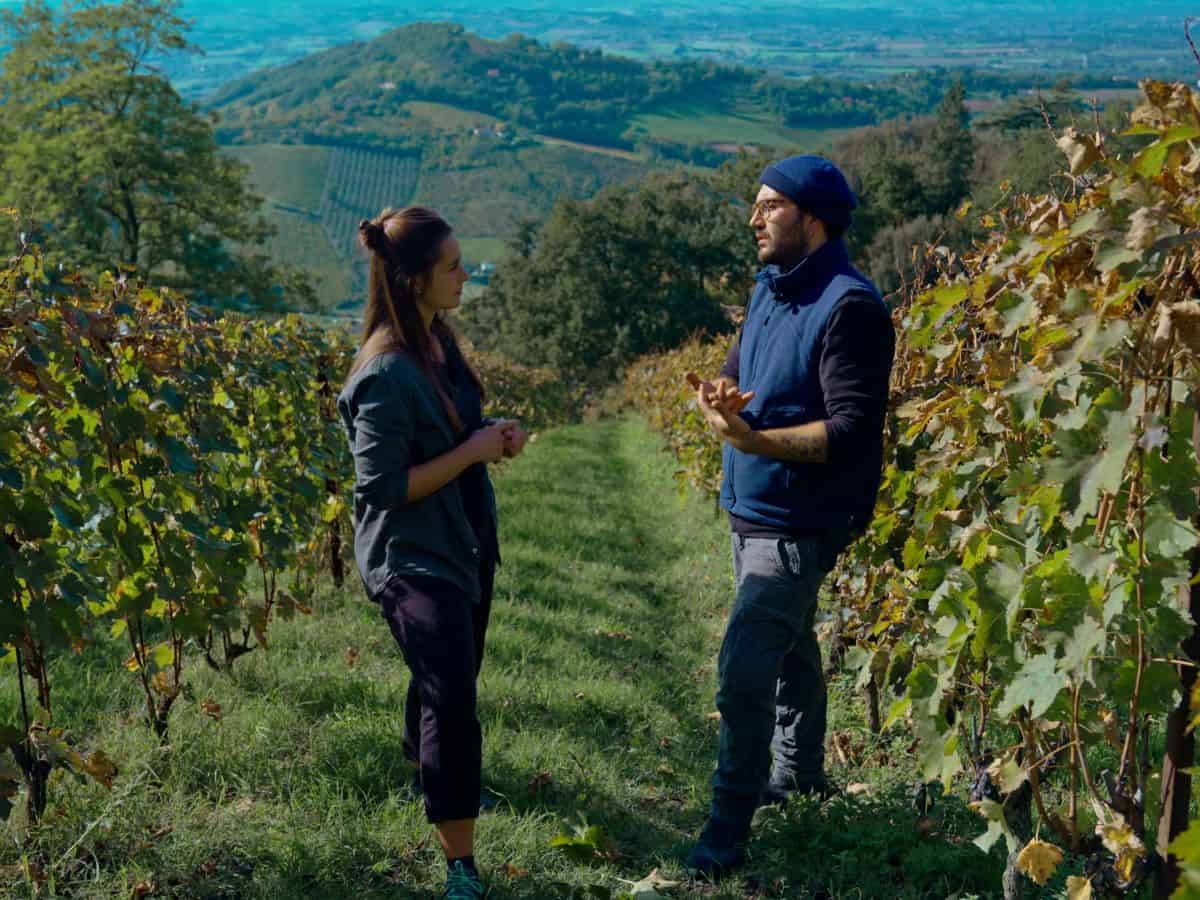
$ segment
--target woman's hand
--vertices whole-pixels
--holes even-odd
[[[528,441],[528,437],[519,421],[515,420],[503,420],[500,424],[507,427],[504,456],[508,458],[514,458],[522,452]]]
[[[505,457],[510,426],[501,423],[480,428],[471,434],[464,445],[472,460],[479,463],[493,463],[498,462]]]

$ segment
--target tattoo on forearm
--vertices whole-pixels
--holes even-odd
[[[784,433],[777,436],[777,440],[789,460],[800,462],[810,462],[814,463],[823,462],[826,456],[826,440],[821,436],[808,434]]]

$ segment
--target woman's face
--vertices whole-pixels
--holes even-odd
[[[441,311],[457,308],[460,304],[463,287],[469,278],[463,267],[460,247],[457,238],[451,235],[442,244],[439,258],[428,273],[420,280],[419,287],[418,304],[431,314]]]

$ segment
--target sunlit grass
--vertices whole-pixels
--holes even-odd
[[[503,801],[479,822],[478,858],[496,898],[562,898],[596,885],[616,895],[653,869],[681,879],[680,857],[704,820],[718,734],[712,712],[716,654],[732,589],[727,529],[709,499],[680,493],[673,478],[674,463],[640,422],[608,422],[543,433],[523,457],[498,474],[504,556],[480,692],[485,784]],[[48,816],[31,834],[16,816],[0,851],[0,893],[22,899],[34,896],[19,867],[22,855],[41,866],[43,896],[114,899],[134,896],[138,884],[153,898],[384,898],[437,896],[444,870],[399,749],[407,670],[375,607],[354,583],[340,592],[327,585],[313,600],[314,615],[274,624],[270,649],[241,658],[230,678],[190,660],[189,691],[172,716],[170,746],[162,748],[138,719],[138,694],[119,653],[61,660],[54,667],[57,715],[86,745],[103,747],[122,767],[113,791],[56,775]],[[761,816],[747,874],[718,887],[687,883],[668,892],[671,897],[945,897],[957,892],[998,895],[1001,863],[969,844],[983,824],[958,798],[946,799],[921,823],[908,802],[914,778],[906,731],[879,738],[865,729],[859,700],[848,681],[833,684],[831,729],[846,755],[830,754],[834,777],[865,792],[825,804],[799,803],[787,813]],[[592,865],[574,862],[550,846],[550,839],[581,819],[605,828],[616,852]],[[4,673],[0,710],[14,710],[13,679]],[[220,704],[221,721],[202,714],[203,699]]]

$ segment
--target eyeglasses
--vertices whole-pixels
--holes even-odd
[[[750,220],[753,221],[761,216],[765,219],[771,218],[775,212],[786,208],[789,204],[785,201],[778,199],[771,198],[755,202],[751,208]]]

